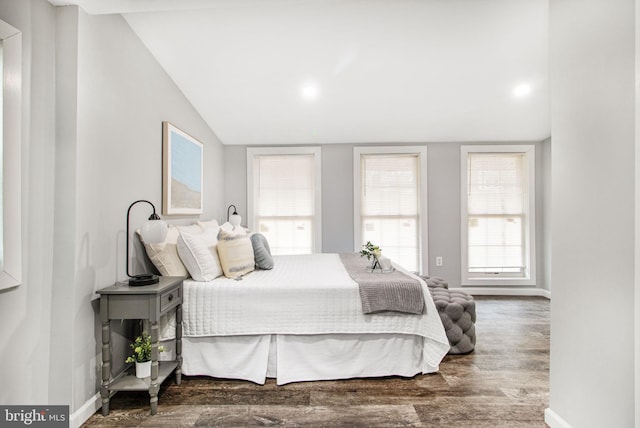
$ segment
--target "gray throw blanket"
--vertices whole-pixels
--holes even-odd
[[[370,314],[385,311],[392,311],[413,314],[423,314],[425,306],[423,292],[420,282],[397,270],[389,273],[367,272],[366,268],[370,265],[370,261],[356,253],[339,253],[340,258],[350,276],[359,286],[359,291],[364,314]]]

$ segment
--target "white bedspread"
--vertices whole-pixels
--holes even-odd
[[[210,282],[198,282],[188,279],[184,283],[183,322],[183,336],[190,337],[282,334],[302,335],[342,333],[396,333],[416,335],[425,337],[425,363],[436,367],[450,347],[437,311],[426,285],[418,278],[423,286],[426,308],[425,314],[417,315],[395,313],[363,314],[357,285],[346,272],[337,254],[314,254],[312,255],[276,256],[274,269],[268,271],[258,270],[237,281],[222,277]]]

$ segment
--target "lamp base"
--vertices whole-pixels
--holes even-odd
[[[128,282],[129,286],[141,286],[155,284],[159,282],[159,278],[157,275],[147,274],[143,274],[141,275],[136,275],[130,278]]]

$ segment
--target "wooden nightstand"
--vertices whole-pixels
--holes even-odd
[[[150,397],[151,415],[157,414],[158,391],[161,384],[175,370],[177,384],[181,384],[181,368],[182,358],[181,354],[182,320],[182,277],[160,277],[160,283],[143,286],[130,286],[125,281],[97,291],[100,296],[100,313],[102,325],[102,384],[101,388],[102,406],[102,413],[105,417],[109,412],[110,393],[114,391],[133,390],[137,391],[148,390]],[[111,377],[110,325],[110,319],[147,319],[150,324],[150,333],[152,344],[152,361],[150,378],[139,379],[131,375],[116,376],[112,382]],[[176,360],[167,362],[158,362],[158,346],[159,336],[158,332],[160,317],[175,307],[176,310]]]

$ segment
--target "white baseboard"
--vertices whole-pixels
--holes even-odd
[[[80,408],[70,415],[70,421],[69,428],[78,428],[92,416],[97,410],[101,408],[102,402],[100,393],[96,393],[96,394],[83,404]]]
[[[463,291],[469,294],[481,296],[481,295],[494,296],[529,296],[544,297],[551,300],[551,292],[548,290],[530,287],[524,287],[520,288],[516,287],[459,287],[457,288],[449,288],[453,290]]]
[[[549,425],[552,428],[572,428],[570,424],[566,422],[563,418],[558,415],[552,410],[550,408],[546,408],[544,413],[545,417],[545,423]]]

